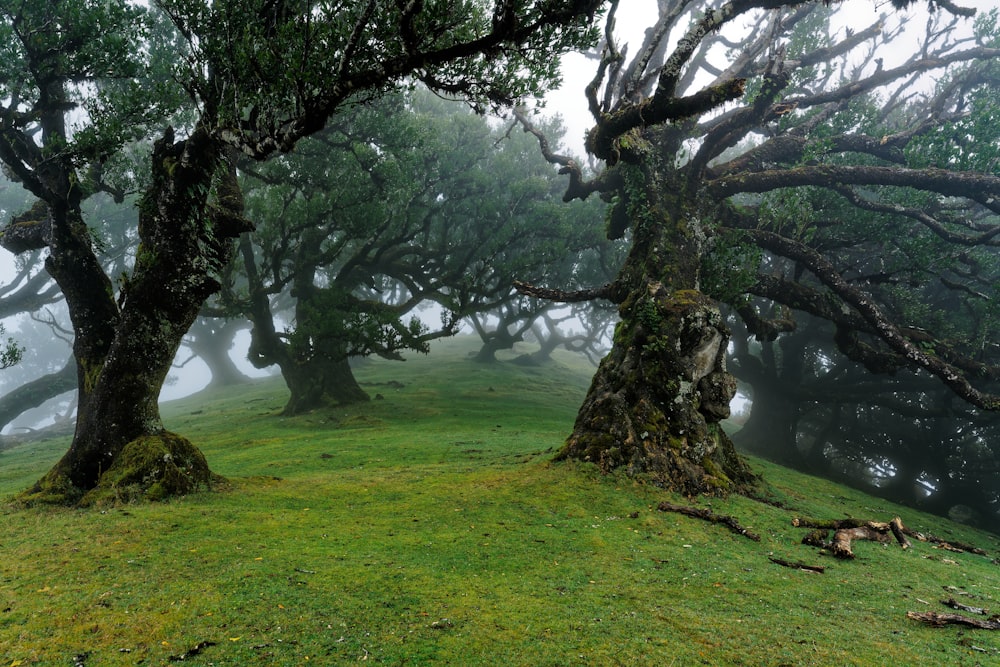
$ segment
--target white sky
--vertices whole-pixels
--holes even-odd
[[[562,67],[563,85],[546,96],[546,115],[557,113],[561,115],[567,128],[566,139],[567,148],[579,157],[586,157],[583,145],[586,131],[592,127],[593,120],[588,111],[584,90],[596,71],[596,61],[579,54],[570,54],[564,57]],[[627,43],[634,45],[630,50],[633,54],[640,44],[644,31],[655,19],[657,10],[655,0],[622,0],[616,19],[616,35],[620,48]],[[869,26],[883,14],[889,15],[890,21],[898,20],[902,15],[891,7],[889,0],[846,0],[837,6],[838,12],[834,20],[835,29],[839,31],[845,28],[860,30]],[[928,16],[926,0],[918,0],[904,13],[911,18],[906,35],[894,43],[892,51],[878,54],[885,58],[885,67],[891,67],[894,59],[900,62],[912,54],[924,29]],[[953,0],[957,6],[974,7],[981,13],[1000,8],[1000,0]],[[724,30],[736,33],[746,21],[738,20]]]

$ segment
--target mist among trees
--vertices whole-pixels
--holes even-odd
[[[159,395],[173,365],[197,356],[218,385],[246,381],[232,355],[282,374],[289,391],[285,414],[370,400],[350,366],[368,355],[397,359],[427,352],[430,341],[465,331],[483,340],[469,371],[527,339],[537,346],[522,362],[541,364],[559,347],[603,359],[560,457],[590,462],[688,494],[759,492],[742,450],[945,513],[963,506],[986,525],[996,525],[1000,488],[995,412],[999,407],[997,252],[1000,236],[997,13],[951,3],[661,0],[639,19],[621,2],[296,3],[243,0],[207,3],[160,0],[145,7],[72,0],[0,4],[5,50],[0,71],[3,245],[16,259],[0,290],[2,425],[56,398],[58,417],[76,417],[68,454],[21,499],[27,503],[84,504],[142,478],[143,495],[162,497],[212,485],[213,473],[193,442],[163,429]],[[573,154],[561,120],[532,105],[558,82],[561,55],[587,53],[592,82],[572,99],[591,124],[582,155]],[[732,440],[723,427],[738,386],[751,404]]]

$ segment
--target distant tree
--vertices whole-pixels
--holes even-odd
[[[246,184],[247,214],[259,226],[256,233],[243,239],[243,258],[249,289],[243,308],[253,322],[250,360],[257,366],[279,365],[291,394],[284,413],[293,414],[333,401],[344,404],[369,398],[354,379],[348,359],[372,355],[399,360],[406,349],[425,353],[430,339],[453,334],[462,317],[516,296],[512,284],[516,275],[569,275],[580,262],[580,249],[599,240],[600,208],[582,205],[569,210],[558,201],[559,178],[523,134],[508,136],[463,105],[444,103],[422,90],[353,110],[292,153],[253,171]],[[288,326],[280,332],[269,297],[287,292],[295,302]],[[413,318],[417,309],[431,302],[442,310],[440,325]]]
[[[1000,178],[961,164],[929,164],[918,149],[931,137],[955,141],[937,132],[965,116],[968,91],[996,85],[989,69],[999,54],[992,27],[981,24],[977,41],[956,37],[952,3],[941,1],[918,45],[901,58],[886,18],[871,16],[868,4],[850,5],[854,27],[833,34],[827,16],[842,3],[748,0],[686,2],[666,0],[629,61],[615,40],[616,1],[611,3],[603,52],[586,98],[596,124],[587,137],[587,150],[607,166],[597,178],[584,179],[576,162],[547,150],[570,178],[567,200],[600,192],[615,199],[608,232],[614,237],[631,233],[631,252],[613,284],[595,291],[619,305],[621,318],[609,356],[603,361],[561,456],[595,462],[605,471],[621,467],[687,493],[749,490],[756,481],[719,426],[737,386],[723,365],[729,334],[716,303],[729,302],[753,322],[751,331],[765,338],[779,333],[785,316],[769,320],[774,304],[805,311],[838,324],[837,347],[877,371],[916,366],[932,374],[962,398],[985,410],[1000,406],[965,363],[972,351],[945,344],[946,331],[915,333],[914,324],[865,279],[880,259],[868,244],[878,235],[902,245],[931,234],[951,239],[951,257],[961,257],[969,247],[988,246],[1000,228],[987,217],[970,225],[967,220],[1000,212]],[[920,115],[898,132],[875,113],[901,110],[932,72],[942,83]],[[791,273],[757,275],[764,253],[790,263]],[[527,285],[525,293],[568,300],[595,296]],[[827,217],[826,203],[837,200],[836,217]],[[747,300],[750,294],[770,302],[765,308]],[[748,27],[738,34],[728,29],[743,21]],[[869,240],[858,246],[853,235]],[[955,280],[972,289],[956,272]]]
[[[190,350],[190,355],[174,363],[182,366],[194,358],[198,358],[207,366],[211,376],[208,387],[215,388],[241,384],[249,381],[250,377],[243,373],[230,356],[230,351],[234,348],[236,335],[248,330],[249,326],[244,318],[229,316],[205,316],[204,309],[202,315],[193,324],[184,340],[185,350]]]
[[[974,506],[982,526],[1000,526],[1000,447],[996,446],[1000,417],[995,412],[977,411],[925,372],[903,368],[890,375],[870,373],[861,363],[850,360],[834,345],[835,326],[803,313],[793,313],[798,326],[774,339],[756,340],[734,321],[734,351],[730,366],[752,400],[748,418],[732,439],[739,447],[791,467],[851,484],[872,494],[947,516],[955,505]],[[953,298],[952,322],[962,317],[963,303]]]
[[[601,342],[616,315],[613,308],[599,302],[580,302],[565,306],[510,290],[500,292],[493,303],[485,305],[467,318],[484,343],[474,360],[488,363],[495,362],[498,351],[511,349],[516,343],[527,341],[539,344],[539,349],[519,361],[535,363],[547,361],[554,350],[562,348],[584,354],[596,363],[603,355]],[[594,216],[607,210],[601,205],[584,215],[577,214],[569,230],[581,240],[569,245],[560,262],[545,258],[541,260],[547,267],[548,280],[564,285],[583,286],[611,282],[624,255],[625,244],[599,239],[598,233],[603,227]],[[519,265],[511,265],[509,282],[514,284],[525,279],[528,274]],[[576,330],[571,334],[566,327]]]
[[[289,149],[341,111],[417,79],[434,89],[469,99],[482,106],[508,104],[524,94],[540,91],[555,79],[558,54],[592,40],[587,24],[599,3],[534,1],[483,6],[478,3],[402,3],[377,0],[349,5],[309,2],[157,0],[150,14],[139,4],[73,0],[30,2],[0,1],[0,41],[6,48],[0,87],[5,123],[0,138],[0,158],[20,182],[45,204],[33,218],[6,227],[2,244],[14,251],[48,247],[46,266],[66,297],[75,331],[74,349],[79,381],[79,416],[71,449],[25,497],[26,501],[75,502],[96,486],[148,487],[153,495],[181,492],[210,480],[207,462],[189,441],[164,430],[156,401],[181,339],[207,297],[219,290],[218,273],[229,257],[233,239],[248,230],[231,158],[237,152],[259,160]],[[82,220],[79,203],[88,189],[99,187],[101,166],[128,141],[151,133],[157,127],[137,229],[140,243],[135,265],[117,290],[102,268],[92,236]],[[181,95],[192,110],[190,123],[178,131],[163,124],[181,103]],[[166,16],[168,30],[154,30],[151,16]]]

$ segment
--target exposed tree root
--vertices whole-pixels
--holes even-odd
[[[712,523],[718,523],[727,527],[731,532],[742,535],[754,541],[760,542],[760,536],[743,527],[733,516],[721,515],[715,513],[710,510],[682,505],[677,505],[667,502],[661,502],[658,507],[659,510],[665,512],[676,512],[690,517],[708,521]]]

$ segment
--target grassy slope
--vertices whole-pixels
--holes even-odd
[[[792,512],[738,498],[698,501],[735,516],[764,538],[758,544],[706,523],[654,510],[660,499],[682,500],[622,478],[603,478],[587,467],[548,461],[569,429],[586,384],[587,367],[474,367],[452,343],[449,351],[403,363],[372,363],[358,373],[385,400],[288,419],[276,416],[285,395],[280,380],[177,401],[164,409],[169,427],[196,439],[216,471],[232,479],[232,489],[159,504],[100,510],[3,510],[0,543],[0,665],[67,665],[86,653],[85,665],[161,665],[201,645],[185,662],[204,665],[339,664],[364,660],[388,664],[573,665],[976,665],[999,660],[1000,637],[980,631],[926,628],[905,618],[905,611],[938,609],[949,585],[970,593],[967,604],[1000,608],[1000,569],[990,561],[1000,550],[995,537],[755,461]],[[791,516],[889,518],[898,513],[910,527],[977,544],[992,552],[989,557],[941,552],[919,542],[911,551],[862,542],[854,562],[836,562],[799,543],[803,532],[790,526]],[[65,440],[0,452],[0,494],[9,495],[37,478],[61,453]],[[767,561],[770,554],[829,567],[823,575],[782,568]]]

